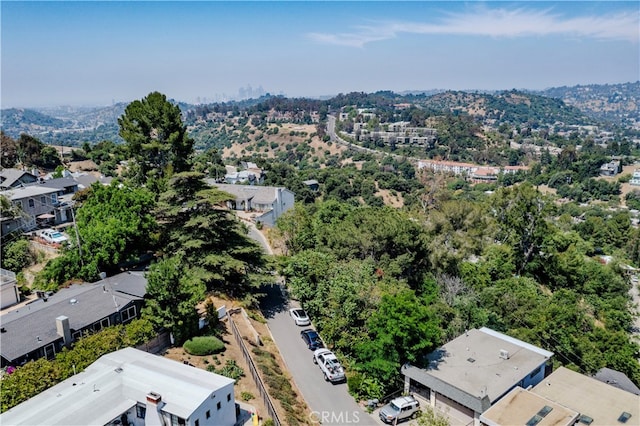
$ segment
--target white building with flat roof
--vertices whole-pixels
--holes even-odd
[[[0,425],[127,425],[142,426],[147,425],[230,426],[236,424],[236,413],[234,395],[234,380],[226,377],[132,348],[126,348],[103,356],[81,372],[1,414]]]

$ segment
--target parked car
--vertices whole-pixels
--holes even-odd
[[[53,229],[46,229],[38,232],[38,236],[48,243],[58,244],[62,244],[67,243],[68,239],[65,235],[58,231]]]
[[[317,364],[323,373],[325,380],[333,383],[345,381],[346,378],[344,370],[334,353],[325,348],[321,348],[314,351],[313,362]]]
[[[379,416],[382,421],[390,424],[395,422],[396,423],[412,418],[416,418],[419,414],[420,409],[418,401],[412,396],[402,396],[394,399],[382,408],[379,413]]]
[[[319,348],[323,348],[324,345],[319,335],[315,330],[311,329],[306,329],[301,331],[301,337],[306,344],[310,350],[315,350]]]
[[[299,326],[303,326],[310,325],[310,319],[304,310],[300,308],[293,308],[289,310],[291,316],[294,320],[295,324]]]

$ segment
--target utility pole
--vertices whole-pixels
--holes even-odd
[[[82,253],[80,240],[74,213],[74,202],[71,206],[71,213],[75,232],[78,249],[80,258],[80,260],[83,267],[84,265]]]

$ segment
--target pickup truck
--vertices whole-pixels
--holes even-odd
[[[334,383],[346,380],[345,372],[335,355],[329,350],[325,348],[321,348],[314,351],[313,362],[317,364],[323,373],[325,380]]]
[[[55,244],[62,244],[67,243],[68,239],[65,235],[58,231],[53,229],[47,229],[38,231],[37,236],[43,240],[48,243]]]

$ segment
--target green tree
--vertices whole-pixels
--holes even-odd
[[[551,204],[529,183],[517,186],[498,190],[491,199],[491,210],[498,224],[498,240],[511,246],[513,250],[517,273],[521,274],[532,260],[540,254],[540,248],[547,233],[548,225],[546,219],[551,210]]]
[[[17,146],[16,141],[9,136],[4,133],[4,131],[0,130],[0,151],[2,154],[0,157],[0,167],[7,168],[11,168],[15,166],[18,161]]]
[[[161,194],[155,214],[162,226],[163,241],[161,245],[164,252],[171,256],[178,256],[190,268],[198,268],[197,274],[204,280],[208,289],[214,289],[230,295],[239,296],[246,295],[252,286],[271,281],[265,275],[268,264],[260,247],[247,237],[246,229],[223,205],[232,198],[229,194],[206,185],[200,172],[183,172],[174,175],[168,183],[168,189]]]
[[[126,107],[125,112],[118,120],[120,128],[119,134],[125,141],[130,154],[135,161],[131,171],[133,180],[140,184],[146,184],[151,188],[157,188],[157,193],[162,186],[163,182],[175,172],[181,172],[189,169],[189,163],[193,150],[193,141],[187,133],[186,125],[183,124],[179,107],[166,100],[166,96],[158,92],[152,92],[145,98],[132,102]]]
[[[177,343],[182,343],[197,333],[198,329],[199,314],[196,309],[196,304],[204,299],[205,287],[201,280],[187,269],[178,258],[172,257],[161,260],[150,267],[147,288],[147,302],[142,311],[143,317],[149,320],[158,327],[162,327],[172,332]]]
[[[441,333],[436,317],[430,308],[410,290],[406,290],[393,294],[383,295],[379,305],[367,322],[370,340],[365,341],[360,344],[355,352],[355,356],[362,362],[365,370],[376,377],[380,378],[383,383],[393,383],[392,379],[398,376],[401,364],[408,361],[414,363],[419,362],[421,356],[433,351],[440,342]]]
[[[1,254],[2,256],[2,268],[18,273],[35,262],[36,256],[34,252],[31,248],[28,240],[23,238],[3,245]]]

